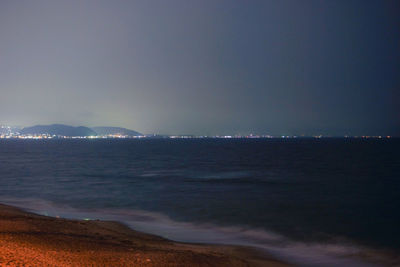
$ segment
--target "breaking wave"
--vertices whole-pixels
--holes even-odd
[[[58,216],[73,219],[96,219],[118,221],[123,223],[135,230],[158,235],[175,241],[184,242],[234,245],[249,246],[259,249],[284,261],[300,266],[377,266],[383,263],[392,264],[394,259],[388,259],[385,253],[346,242],[342,243],[308,243],[295,241],[274,232],[261,229],[237,226],[220,226],[213,224],[188,222],[176,221],[161,213],[129,209],[79,209],[66,205],[40,199],[26,198],[22,199],[12,198],[2,198],[0,201],[5,204],[16,206],[28,211],[48,216]]]

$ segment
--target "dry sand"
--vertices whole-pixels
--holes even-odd
[[[0,266],[194,266],[225,266],[229,267],[242,266],[288,266],[288,265],[249,248],[237,246],[200,245],[174,242],[160,237],[135,231],[117,222],[99,221],[83,221],[49,217],[29,213],[13,207],[0,204]]]

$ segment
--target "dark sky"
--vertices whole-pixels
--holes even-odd
[[[10,1],[0,1],[0,123],[18,125],[57,123],[92,126],[105,125],[126,127],[146,133],[183,134],[234,134],[259,133],[272,134],[389,135],[400,135],[400,1],[303,0],[247,1],[224,0],[96,1],[69,0],[61,1]]]

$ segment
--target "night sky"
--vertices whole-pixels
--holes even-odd
[[[246,134],[251,133],[283,135],[400,135],[400,1],[365,0],[271,1],[200,0],[164,1],[73,1],[10,1],[0,1],[0,124],[25,125],[57,123],[92,126],[122,126],[146,133],[179,134]]]

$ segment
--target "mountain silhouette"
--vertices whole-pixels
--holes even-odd
[[[67,125],[59,124],[54,124],[50,125],[37,125],[23,128],[20,133],[24,135],[31,134],[37,134],[35,135],[45,134],[61,136],[70,136],[68,137],[77,136],[96,136],[97,134],[96,132],[91,129],[87,127],[82,126],[76,127]]]
[[[97,133],[99,135],[115,135],[134,136],[140,136],[144,135],[140,133],[129,129],[118,127],[114,127],[100,126],[98,127],[92,127],[91,129]]]

